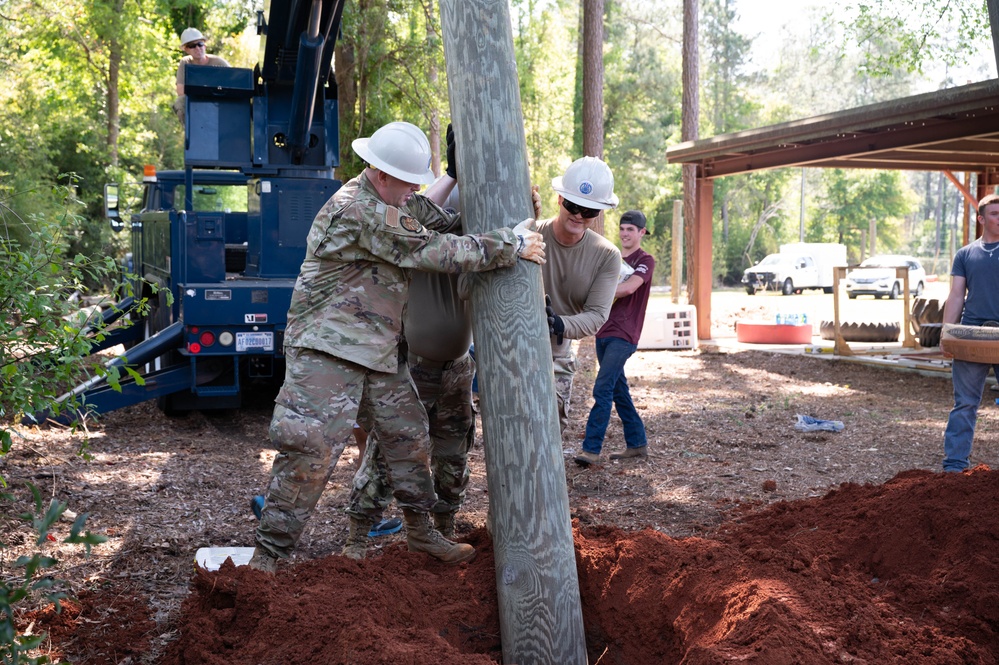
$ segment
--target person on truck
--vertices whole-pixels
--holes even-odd
[[[430,142],[419,128],[407,122],[393,122],[352,143],[352,148],[368,165],[360,175],[346,183],[319,211],[308,234],[306,255],[292,296],[285,333],[286,379],[277,397],[269,435],[277,451],[249,566],[265,571],[275,572],[278,559],[288,557],[297,543],[357,422],[377,431],[395,497],[403,511],[408,547],[452,564],[474,557],[474,547],[446,540],[431,524],[428,514],[437,502],[429,465],[430,444],[427,419],[409,371],[402,342],[402,318],[408,298],[410,271],[476,272],[512,266],[519,259],[545,263],[544,241],[532,228],[536,220],[528,218],[516,225],[466,237],[437,232],[455,229],[459,220],[416,191],[432,181]]]
[[[218,56],[207,54],[206,49],[206,39],[200,31],[190,26],[182,32],[180,39],[181,47],[185,54],[178,65],[176,77],[176,90],[177,98],[173,107],[182,125],[185,123],[186,96],[184,91],[186,68],[188,64],[217,67],[230,67],[229,63],[224,59]]]

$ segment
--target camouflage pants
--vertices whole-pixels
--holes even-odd
[[[430,456],[434,485],[438,500],[433,510],[437,512],[451,512],[459,509],[463,500],[469,477],[467,458],[474,436],[474,417],[471,401],[471,385],[475,372],[474,360],[468,354],[448,364],[424,360],[412,353],[409,357],[410,371],[422,403],[428,415],[431,446]],[[354,483],[347,509],[348,514],[361,518],[378,519],[391,500],[392,488],[384,459],[381,453],[385,440],[378,429],[374,427],[369,433],[364,458],[354,478]]]
[[[560,433],[564,433],[567,426],[574,375],[576,371],[576,356],[573,349],[568,356],[557,356],[553,358],[555,381],[555,390],[557,399],[560,428]]]
[[[401,361],[396,373],[377,372],[311,349],[289,348],[286,354],[286,378],[278,395],[270,429],[270,437],[278,450],[272,469],[263,512],[256,534],[256,543],[276,556],[287,557],[297,542],[329,479],[344,448],[353,438],[353,426],[359,419],[378,432],[382,441],[381,453],[399,505],[426,513],[437,503],[429,467],[429,443],[427,418],[406,364]]]

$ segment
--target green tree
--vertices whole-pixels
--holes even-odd
[[[900,172],[891,171],[826,169],[821,172],[825,188],[807,230],[806,240],[812,242],[837,242],[846,244],[854,259],[859,257],[862,239],[873,221],[876,227],[878,251],[883,252],[897,249],[901,241],[901,227],[903,218],[916,208],[916,200],[905,187]]]
[[[925,0],[907,3],[888,0],[872,0],[849,5],[847,16],[839,21],[847,38],[860,45],[864,52],[864,70],[875,76],[886,76],[899,69],[911,72],[922,72],[927,65],[943,63],[949,65],[966,64],[970,54],[978,51],[991,35],[986,1]]]

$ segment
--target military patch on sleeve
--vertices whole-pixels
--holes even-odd
[[[419,221],[412,217],[406,216],[402,216],[401,221],[402,227],[411,232],[417,233],[422,231],[422,227]]]
[[[393,228],[399,228],[400,213],[399,209],[395,207],[386,205],[379,203],[376,210],[382,214],[386,226]]]

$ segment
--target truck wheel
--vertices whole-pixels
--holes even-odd
[[[793,283],[791,278],[786,278],[782,286],[782,294],[786,296],[792,295],[795,291]]]
[[[898,282],[894,282],[892,286],[891,290],[888,296],[890,300],[897,300],[899,297],[901,289],[900,288]]]
[[[854,293],[848,293],[848,298],[852,300],[853,299],[857,299],[858,295]]]
[[[833,287],[829,286],[830,287],[822,287],[823,293],[828,294],[832,294],[834,291]]]
[[[917,297],[921,296],[924,290],[924,283],[920,281],[917,285],[915,292],[915,296]]]
[[[746,286],[746,291],[748,295],[755,295],[756,291],[755,287],[750,286]]]

